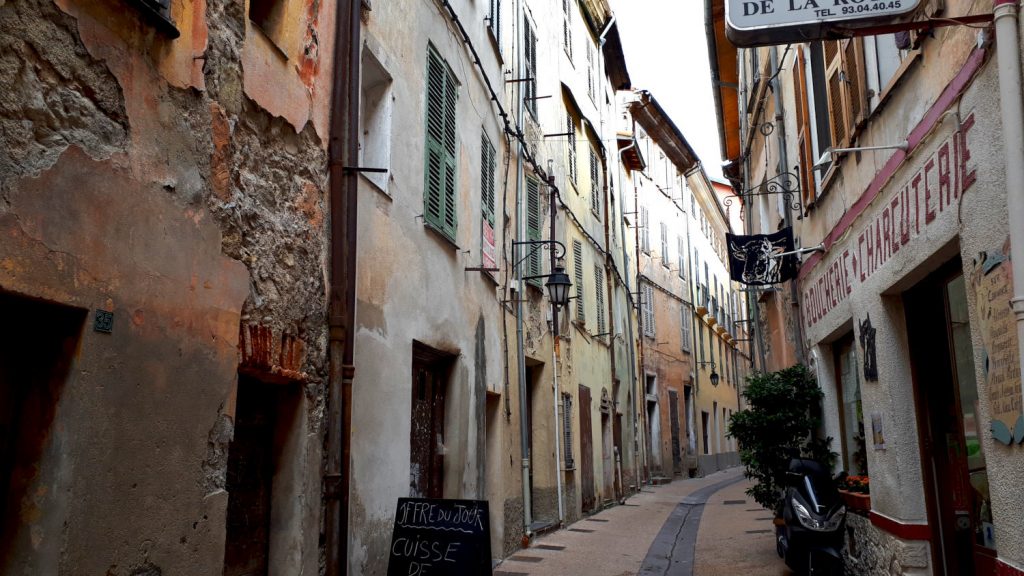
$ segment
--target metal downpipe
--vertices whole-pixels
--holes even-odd
[[[347,572],[348,526],[351,448],[351,402],[354,373],[354,327],[356,276],[358,183],[356,172],[344,168],[358,164],[358,142],[361,9],[361,2],[357,0],[340,0],[336,15],[336,35],[332,84],[329,152],[330,259],[328,377],[327,450],[323,490],[325,514],[325,569],[327,576],[344,576]]]

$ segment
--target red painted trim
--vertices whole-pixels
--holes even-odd
[[[906,540],[930,540],[932,537],[932,531],[930,525],[926,524],[912,524],[904,523],[880,514],[872,510],[869,516],[872,524],[880,529],[885,531],[894,536]]]
[[[994,0],[993,4],[993,8],[1003,5],[1016,5],[1019,0]]]
[[[941,95],[907,137],[908,151],[896,150],[872,180],[866,190],[850,208],[824,239],[826,254],[873,202],[909,154],[912,153],[939,121],[946,110],[960,95],[966,88],[985,60],[986,53],[985,49],[975,48],[960,71],[947,86]],[[815,252],[802,264],[798,277],[803,280],[823,258],[823,253]],[[1014,3],[1018,0],[1008,0]]]
[[[1000,559],[997,561],[996,568],[996,576],[1024,576],[1024,571],[1011,565]]]

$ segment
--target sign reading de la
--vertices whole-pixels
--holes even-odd
[[[859,27],[882,23],[889,23],[899,17],[910,13],[918,7],[920,0],[727,0],[726,5],[727,34],[732,42],[740,46],[779,44],[796,40],[804,41],[828,37],[830,27],[839,24],[849,27]]]

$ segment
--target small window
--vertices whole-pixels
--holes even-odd
[[[371,51],[364,49],[362,57],[361,99],[359,161],[361,167],[390,170],[390,153],[392,118],[392,79]],[[364,177],[384,192],[388,193],[389,172],[360,172]]]
[[[433,227],[450,240],[455,241],[457,229],[457,184],[456,180],[457,160],[456,104],[458,95],[458,83],[453,73],[444,60],[431,45],[428,49],[426,83],[426,126],[424,204],[424,218],[426,223]]]
[[[296,30],[294,23],[286,18],[289,0],[249,0],[249,20],[266,35],[285,56],[289,56],[291,52],[289,49]]]

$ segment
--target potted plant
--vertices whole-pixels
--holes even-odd
[[[815,435],[821,424],[820,403],[823,394],[811,372],[804,365],[797,365],[776,372],[756,373],[750,376],[743,394],[748,407],[733,414],[727,432],[739,441],[741,462],[746,466],[745,475],[757,481],[747,492],[759,504],[778,515],[782,501],[790,459],[800,457],[814,459],[830,470],[837,455],[829,449],[831,438],[820,438]]]
[[[847,476],[838,483],[839,492],[847,506],[848,510],[867,513],[871,509],[870,492],[870,478],[866,475],[855,475],[853,476]]]

